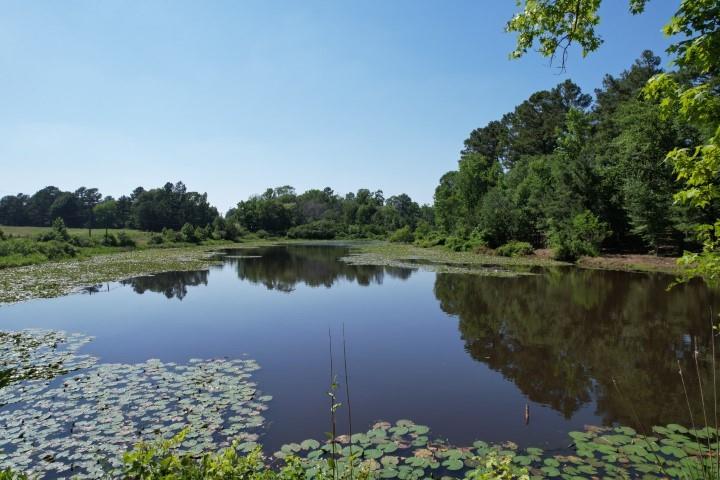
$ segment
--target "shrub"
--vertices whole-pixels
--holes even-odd
[[[263,239],[270,237],[270,235],[267,231],[263,229],[260,229],[256,231],[255,234],[258,238]]]
[[[168,228],[163,228],[162,233],[163,239],[163,243],[174,243],[183,241],[182,235],[181,233]]]
[[[432,231],[422,236],[418,236],[416,229],[416,234],[415,245],[425,248],[441,245],[445,245],[446,241],[445,235],[440,232],[435,231],[435,232]]]
[[[389,238],[390,242],[408,243],[412,243],[415,239],[412,231],[409,226],[404,226],[393,233]]]
[[[22,238],[14,238],[0,242],[0,256],[5,256],[16,255],[27,256],[35,254],[40,254],[51,260],[75,256],[77,252],[76,248],[69,243],[55,240],[44,242],[40,242]]]
[[[43,242],[56,240],[59,241],[66,241],[66,242],[70,240],[70,236],[65,225],[64,220],[60,217],[54,219],[52,226],[50,231],[43,233],[39,235],[38,240]]]
[[[468,238],[456,235],[448,236],[445,241],[445,246],[451,250],[459,252],[468,251],[474,251],[487,245],[481,236],[477,231],[473,231]]]
[[[70,238],[69,242],[73,245],[77,247],[93,247],[98,243],[93,239],[89,237],[74,235]]]
[[[600,221],[598,217],[587,210],[573,217],[572,222],[552,227],[550,235],[550,244],[554,251],[553,257],[558,260],[575,261],[581,256],[598,256],[601,243],[612,233],[606,224]]]
[[[9,469],[0,470],[0,480],[30,480],[27,474],[18,472]]]
[[[183,441],[187,431],[183,431],[172,439],[153,443],[141,443],[124,455],[122,471],[120,477],[146,480],[187,479],[221,480],[230,479],[257,480],[301,480],[305,478],[305,471],[297,458],[291,457],[285,459],[285,466],[276,471],[265,465],[260,447],[243,456],[237,453],[236,445],[215,453],[206,453],[199,460],[190,454],[178,454],[172,450]]]
[[[150,236],[149,243],[152,245],[159,245],[163,243],[164,243],[164,238],[162,234],[154,233]]]
[[[127,247],[135,247],[136,243],[126,232],[122,231],[117,234],[117,242],[118,246]]]
[[[334,239],[338,233],[338,228],[335,222],[328,220],[319,220],[313,222],[293,227],[288,230],[287,235],[289,238],[316,239]]]
[[[466,478],[469,480],[530,480],[528,469],[520,466],[514,465],[512,456],[503,456],[499,455],[495,452],[491,452],[485,457],[475,459],[479,464],[475,469],[467,473]]]
[[[518,241],[513,240],[497,248],[495,251],[497,255],[508,257],[513,257],[530,255],[535,251],[530,243]]]
[[[8,238],[2,229],[0,229],[0,241],[5,240]]]
[[[118,245],[118,239],[114,234],[110,233],[106,233],[103,237],[102,241],[101,242],[103,246],[108,246],[113,247]]]
[[[199,243],[200,239],[196,235],[196,230],[191,223],[185,223],[182,227],[180,231],[180,236],[181,234],[182,241],[190,243]]]

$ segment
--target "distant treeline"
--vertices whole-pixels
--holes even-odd
[[[618,76],[606,75],[594,98],[568,79],[552,89],[537,92],[501,118],[471,132],[461,153],[457,169],[443,175],[435,192],[435,218],[438,228],[446,234],[474,240],[494,248],[512,241],[526,241],[537,247],[552,246],[560,257],[569,258],[595,253],[599,248],[677,253],[684,248],[697,248],[694,225],[717,218],[718,205],[708,207],[700,219],[697,211],[675,202],[672,196],[685,186],[675,179],[672,165],[664,159],[673,148],[692,148],[702,144],[704,134],[686,123],[662,115],[658,102],[646,99],[641,91],[651,77],[660,72],[660,59],[648,50],[629,69]],[[681,69],[672,75],[680,82],[692,82],[698,73]]]
[[[147,231],[160,231],[164,228],[178,230],[187,223],[197,226],[205,226],[213,223],[219,216],[217,209],[209,204],[205,193],[189,192],[181,181],[174,184],[168,182],[163,187],[147,190],[139,186],[129,195],[124,195],[116,199],[110,196],[103,197],[97,188],[80,187],[73,192],[62,191],[54,186],[45,187],[32,195],[20,194],[13,196],[6,196],[0,199],[0,224],[22,226],[50,226],[55,218],[62,218],[67,227],[106,228],[134,228]]]
[[[205,234],[214,238],[237,239],[249,233],[297,238],[329,239],[339,237],[381,237],[402,228],[415,230],[420,223],[428,230],[435,220],[430,206],[420,206],[405,194],[384,198],[383,192],[364,189],[342,196],[334,193],[332,189],[312,189],[298,195],[290,185],[275,188],[240,202],[223,217],[208,203],[206,194],[188,191],[182,182],[167,183],[161,188],[146,190],[139,186],[129,195],[124,195],[116,199],[109,196],[103,197],[98,189],[82,187],[73,192],[66,192],[52,186],[46,187],[31,195],[21,194],[0,198],[0,225],[35,226],[50,226],[56,218],[62,218],[67,227],[104,228],[129,228],[158,232],[165,230],[179,231],[187,224],[208,229]]]
[[[305,238],[328,239],[340,236],[361,238],[377,236],[383,236],[402,228],[415,229],[421,224],[428,226],[433,223],[434,219],[432,208],[415,202],[406,194],[402,194],[385,198],[381,190],[374,191],[363,189],[341,196],[335,193],[331,188],[308,190],[298,195],[293,187],[284,186],[278,188],[268,189],[262,194],[241,202],[226,214],[226,223],[235,224],[251,232],[266,232],[277,235],[287,235],[292,238]]]

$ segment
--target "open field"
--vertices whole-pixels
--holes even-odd
[[[10,226],[0,225],[0,229],[7,235],[15,237],[28,238],[36,237],[41,234],[50,231],[52,227],[16,226]],[[133,229],[108,229],[108,232],[116,235],[121,232],[125,232],[131,238],[139,245],[147,244],[152,233]],[[88,237],[88,229],[84,228],[68,228],[68,233],[75,236]],[[105,232],[105,228],[94,228],[92,231],[92,238],[102,238]]]

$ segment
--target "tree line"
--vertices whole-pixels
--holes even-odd
[[[235,239],[249,233],[297,238],[329,239],[339,237],[381,237],[403,228],[414,230],[421,224],[427,230],[434,222],[433,209],[426,205],[421,206],[406,194],[402,194],[385,198],[382,191],[365,189],[343,195],[336,194],[331,188],[313,189],[298,194],[292,186],[269,188],[261,195],[254,195],[240,202],[223,216],[208,202],[206,193],[190,192],[182,182],[168,183],[162,187],[148,190],[138,186],[130,195],[124,195],[116,199],[110,196],[103,197],[97,188],[80,188],[70,193],[53,186],[45,187],[32,195],[22,194],[3,197],[0,201],[0,225],[35,226],[50,226],[56,218],[61,218],[67,227],[104,228],[131,228],[154,232],[166,230],[190,232],[190,226],[205,228],[207,237]]]
[[[129,195],[124,195],[116,199],[111,196],[103,197],[97,188],[80,187],[73,192],[63,191],[54,186],[48,186],[31,195],[21,193],[3,197],[0,201],[0,224],[22,226],[50,226],[55,219],[61,218],[68,227],[83,228],[134,228],[147,231],[160,231],[164,228],[178,230],[187,223],[197,226],[211,225],[219,216],[217,209],[209,204],[206,193],[190,192],[182,182],[172,183],[168,182],[163,187],[147,190],[139,186]]]
[[[675,148],[691,149],[701,144],[703,133],[690,124],[662,114],[660,102],[643,95],[642,89],[650,79],[662,72],[659,57],[646,50],[631,67],[617,76],[607,75],[592,97],[569,79],[551,89],[536,92],[500,119],[472,131],[464,143],[457,169],[442,176],[434,194],[436,226],[445,233],[476,240],[494,248],[512,241],[525,241],[536,247],[552,246],[559,257],[568,259],[587,254],[596,254],[599,247],[615,250],[675,253],[699,247],[695,226],[717,218],[718,204],[700,212],[674,200],[684,186],[677,182],[671,165],[665,159],[667,152]],[[692,77],[681,69],[671,74],[679,81],[692,81]]]

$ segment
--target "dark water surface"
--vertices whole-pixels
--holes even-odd
[[[97,337],[82,351],[98,356],[101,362],[139,362],[151,358],[184,363],[191,358],[238,357],[246,353],[263,367],[254,375],[261,389],[272,396],[264,441],[268,449],[310,437],[322,438],[329,429],[327,392],[329,381],[328,328],[334,336],[335,367],[342,367],[342,325],[346,328],[354,429],[365,430],[372,421],[408,418],[431,427],[433,433],[460,445],[479,439],[555,448],[568,445],[567,432],[591,424],[645,424],[687,423],[687,414],[676,362],[690,368],[695,338],[701,349],[708,344],[710,307],[717,310],[720,298],[698,282],[666,291],[670,276],[560,268],[515,278],[498,278],[383,267],[352,267],[337,260],[348,253],[348,246],[296,245],[231,251],[224,264],[203,272],[170,273],[103,285],[98,293],[35,301],[0,308],[0,329],[47,328],[86,333]],[[530,406],[529,425],[524,419],[525,404]]]

